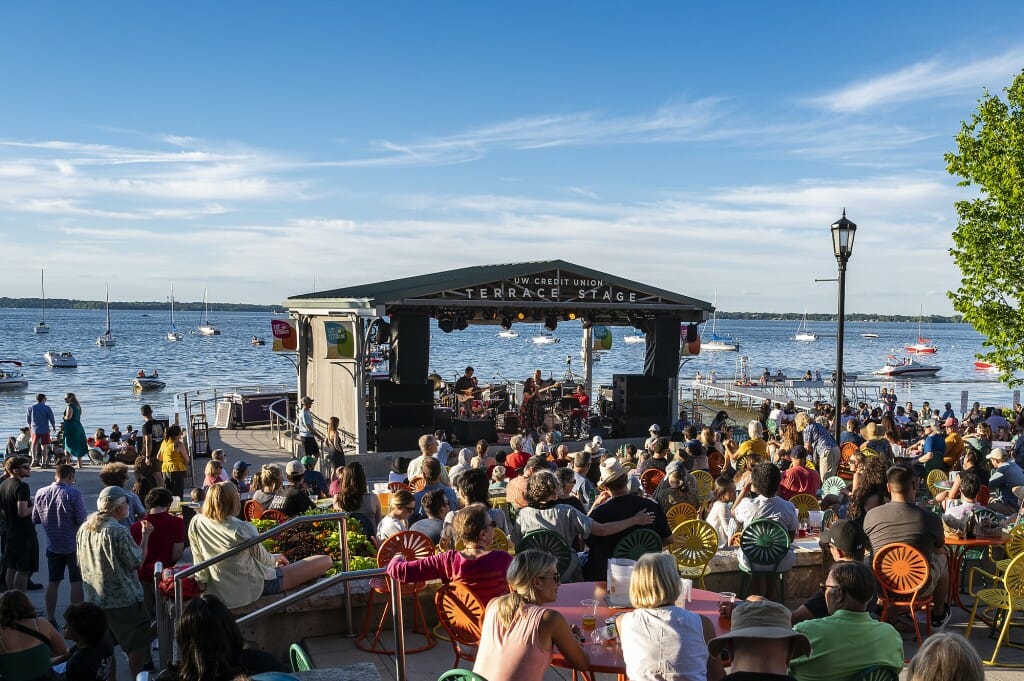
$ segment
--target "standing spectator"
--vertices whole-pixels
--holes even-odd
[[[158,457],[162,464],[161,469],[166,481],[166,485],[173,495],[180,498],[184,496],[184,485],[189,462],[189,456],[186,446],[181,440],[182,432],[180,427],[176,424],[172,424],[166,429],[165,436],[160,445]]]
[[[340,419],[336,416],[330,417],[323,442],[323,450],[332,474],[335,471],[344,467],[346,463],[344,450],[340,428]]]
[[[32,462],[36,467],[41,466],[48,460],[51,446],[50,432],[57,429],[52,409],[45,404],[47,397],[41,393],[36,396],[36,404],[29,408],[27,414],[27,424],[32,429],[31,446],[31,454]]]
[[[128,467],[122,463],[115,462],[103,465],[99,474],[100,482],[105,486],[113,486],[123,488],[128,498],[128,514],[124,519],[122,523],[126,528],[130,528],[133,523],[144,516],[146,511],[142,502],[137,495],[127,490],[126,486],[128,477]]]
[[[112,646],[108,642],[108,623],[103,610],[95,604],[84,602],[70,605],[64,612],[64,637],[74,643],[68,654],[65,672],[65,681],[105,681],[113,676],[116,663]]]
[[[140,454],[155,461],[156,460],[161,442],[164,436],[164,430],[162,424],[154,419],[152,409],[150,405],[146,404],[140,408],[140,412],[144,419],[143,425],[141,429],[142,442]],[[129,442],[133,439],[132,435],[133,431],[129,424],[127,431]]]
[[[873,620],[866,608],[875,595],[875,580],[870,568],[862,563],[852,560],[835,563],[826,577],[823,587],[829,616],[823,618],[807,620],[796,624],[794,630],[807,636],[811,646],[811,652],[790,661],[790,672],[799,681],[828,681],[853,678],[866,667],[877,665],[889,669],[898,674],[902,670],[904,655],[902,638],[898,631],[890,624]]]
[[[320,453],[316,438],[316,430],[311,407],[314,401],[312,397],[304,396],[302,399],[302,406],[297,420],[298,434],[302,443],[304,454],[318,459]]]
[[[6,588],[27,591],[30,575],[38,570],[38,540],[32,517],[32,499],[29,486],[25,480],[31,476],[31,465],[28,458],[17,456],[5,460],[3,468],[9,477],[0,484],[0,510],[5,518],[4,527],[4,554],[6,566]]]
[[[32,522],[42,525],[47,539],[46,555],[49,579],[45,594],[46,618],[56,626],[55,617],[59,587],[66,569],[70,584],[70,602],[74,604],[83,601],[82,579],[76,555],[76,533],[87,516],[84,500],[80,491],[75,486],[75,470],[71,465],[62,464],[57,466],[53,483],[37,491],[32,512]]]
[[[804,634],[794,631],[790,624],[790,613],[783,605],[772,601],[742,601],[732,610],[730,631],[709,641],[708,647],[711,654],[717,657],[724,649],[729,651],[730,673],[722,678],[749,681],[781,681],[794,680],[787,673],[789,659],[808,655],[811,650],[810,643]]]
[[[154,567],[157,562],[162,563],[165,568],[174,566],[183,555],[185,536],[185,523],[183,519],[168,512],[173,500],[170,491],[165,488],[153,488],[146,497],[145,503],[148,510],[145,519],[134,523],[129,530],[136,543],[141,543],[143,535],[143,522],[148,522],[152,528],[147,550],[142,563],[138,569],[138,576],[143,589],[145,602],[149,613],[155,613],[155,595],[153,585]]]
[[[812,453],[822,480],[837,475],[840,453],[839,448],[833,436],[826,427],[816,422],[812,422],[806,413],[802,412],[796,416],[795,423],[797,431],[803,434],[803,447]]]
[[[82,409],[74,393],[68,392],[65,397],[66,406],[63,417],[63,445],[67,462],[71,460],[66,457],[75,457],[79,469],[81,466],[81,460],[88,455],[88,446],[85,431],[81,421]],[[106,450],[97,442],[96,446]]]
[[[153,636],[137,571],[142,563],[153,527],[148,521],[142,520],[141,545],[135,543],[122,522],[129,514],[127,492],[120,487],[110,486],[102,489],[97,500],[97,512],[89,516],[77,533],[77,549],[85,590],[85,599],[103,609],[114,637],[127,655],[132,676],[136,676],[151,663],[150,646]]]

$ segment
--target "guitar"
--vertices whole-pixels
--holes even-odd
[[[456,398],[459,403],[464,403],[477,397],[482,391],[492,389],[499,386],[496,384],[479,387],[471,388],[464,389],[466,390],[456,392]]]
[[[534,399],[538,396],[551,390],[557,388],[561,386],[561,382],[557,382],[552,385],[537,389],[531,398],[529,398],[530,400]]]

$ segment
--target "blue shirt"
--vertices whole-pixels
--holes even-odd
[[[1019,502],[1012,491],[1014,487],[1024,485],[1024,470],[1012,461],[1004,464],[995,469],[990,475],[989,486],[991,497],[1004,503],[1016,506]]]
[[[37,434],[48,434],[50,430],[56,428],[54,414],[51,408],[42,402],[38,402],[28,409],[26,422],[31,427],[33,432]]]
[[[816,459],[827,456],[832,447],[837,446],[834,438],[827,428],[816,422],[812,422],[807,425],[803,432],[804,443],[806,448],[813,453]]]
[[[425,515],[422,509],[421,501],[423,497],[427,492],[438,489],[442,489],[448,500],[450,510],[454,511],[458,509],[458,500],[456,494],[451,488],[439,483],[424,486],[424,489],[413,494],[416,503],[415,514]]]
[[[64,554],[73,553],[77,550],[76,543],[77,530],[87,517],[87,513],[82,493],[74,486],[61,482],[55,482],[37,491],[32,512],[33,523],[42,525],[47,538],[47,548],[54,553]]]

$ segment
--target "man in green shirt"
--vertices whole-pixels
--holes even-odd
[[[903,668],[904,650],[901,635],[889,624],[873,620],[865,609],[875,593],[875,581],[871,570],[861,562],[843,561],[834,564],[823,585],[829,617],[804,621],[794,626],[794,630],[805,635],[811,643],[812,653],[790,660],[790,674],[799,681],[843,681],[853,678],[864,669],[876,665],[891,668],[897,672]]]

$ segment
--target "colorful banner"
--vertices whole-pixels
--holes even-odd
[[[606,326],[596,325],[591,328],[592,342],[592,350],[596,352],[610,351],[613,343],[613,336],[610,328]]]
[[[326,338],[326,359],[354,359],[356,355],[354,326],[354,322],[342,322],[324,321],[323,325]]]
[[[273,352],[293,352],[297,351],[297,332],[294,320],[287,319],[271,319],[271,326],[273,340],[272,347]]]

